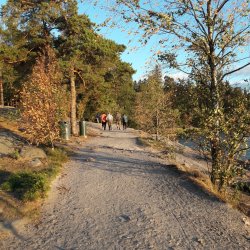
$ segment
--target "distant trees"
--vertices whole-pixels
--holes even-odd
[[[168,128],[172,128],[175,126],[178,119],[178,111],[172,108],[171,98],[172,92],[167,92],[169,93],[164,92],[162,74],[159,66],[156,66],[144,81],[140,83],[139,87],[139,92],[137,93],[136,104],[136,109],[135,113],[137,122],[140,127],[145,130],[156,135],[156,140],[158,140],[160,136],[166,136],[169,132]]]
[[[221,102],[223,115],[220,121],[220,136],[221,138],[218,144],[220,154],[217,162],[219,169],[215,174],[211,168],[211,176],[216,175],[217,183],[219,189],[231,184],[239,174],[240,176],[244,171],[241,159],[245,151],[250,148],[247,142],[250,135],[250,105],[249,107],[250,94],[242,89],[233,87],[228,82],[224,82],[220,84]],[[179,110],[181,119],[180,120],[180,125],[189,129],[186,131],[191,139],[197,144],[205,155],[207,157],[208,153],[211,153],[211,141],[213,134],[213,117],[208,117],[211,107],[211,102],[207,101],[208,89],[202,87],[202,86],[199,82],[195,82],[190,79],[174,81],[168,78],[165,82],[165,91],[171,91],[175,94],[172,95],[172,107]]]

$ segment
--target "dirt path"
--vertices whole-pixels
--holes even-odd
[[[100,136],[88,140],[87,145],[81,146],[71,161],[66,164],[62,175],[54,183],[48,199],[44,205],[40,224],[35,227],[30,225],[21,233],[17,233],[12,238],[0,243],[0,249],[62,249],[102,250],[111,249],[226,249],[250,249],[248,229],[242,220],[244,216],[216,199],[203,192],[155,154],[137,143],[136,134],[132,129],[125,131],[99,131]]]

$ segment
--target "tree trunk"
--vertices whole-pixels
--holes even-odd
[[[158,142],[159,138],[159,112],[157,109],[156,114],[156,139]]]
[[[221,110],[219,89],[217,77],[217,71],[214,62],[213,54],[212,52],[210,68],[211,78],[211,86],[210,91],[212,103],[212,115],[214,116],[213,123],[214,121],[213,128],[213,137],[212,137],[210,142],[211,148],[212,168],[211,175],[211,180],[213,184],[216,184],[216,180],[220,179],[219,178],[218,174],[220,169],[220,163],[219,165],[220,159],[219,160],[220,154],[220,122]]]
[[[213,20],[212,13],[212,0],[207,0],[207,17],[208,39],[208,45],[209,49],[208,58],[208,62],[210,70],[210,94],[211,106],[208,108],[211,108],[212,122],[211,127],[212,138],[210,139],[211,155],[212,163],[211,180],[214,185],[219,178],[220,158],[220,125],[221,127],[220,121],[221,117],[220,96],[217,75],[216,61],[215,50],[215,44],[213,34],[214,27],[215,23],[210,21]]]
[[[70,75],[70,79],[71,95],[71,125],[72,133],[73,135],[77,135],[77,131],[76,118],[76,95],[75,80],[74,69],[71,69]]]
[[[0,69],[0,106],[4,106],[4,101],[3,86],[3,82],[2,73],[2,69]]]

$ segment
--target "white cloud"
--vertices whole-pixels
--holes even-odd
[[[166,75],[174,79],[174,80],[183,79],[187,79],[188,77],[188,75],[182,72],[176,72],[178,73],[166,74]]]

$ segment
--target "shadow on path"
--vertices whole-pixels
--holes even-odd
[[[156,157],[149,159],[149,154],[141,151],[131,150],[136,153],[130,156],[123,156],[121,152],[117,153],[113,152],[104,152],[96,151],[89,149],[85,148],[75,154],[72,159],[79,162],[83,165],[83,170],[99,169],[99,170],[122,174],[130,176],[137,176],[141,178],[147,178],[154,182],[166,180],[166,185],[163,189],[173,189],[177,187],[191,192],[200,198],[209,200],[217,203],[219,199],[207,193],[200,187],[192,181],[188,179],[188,174],[177,169],[176,165],[170,164],[164,164],[157,161]],[[104,147],[100,147],[97,149],[114,149],[105,145]],[[141,153],[138,155],[143,157],[140,159],[133,157],[137,153]],[[127,152],[131,152],[128,149]],[[142,158],[145,157],[145,160]]]

